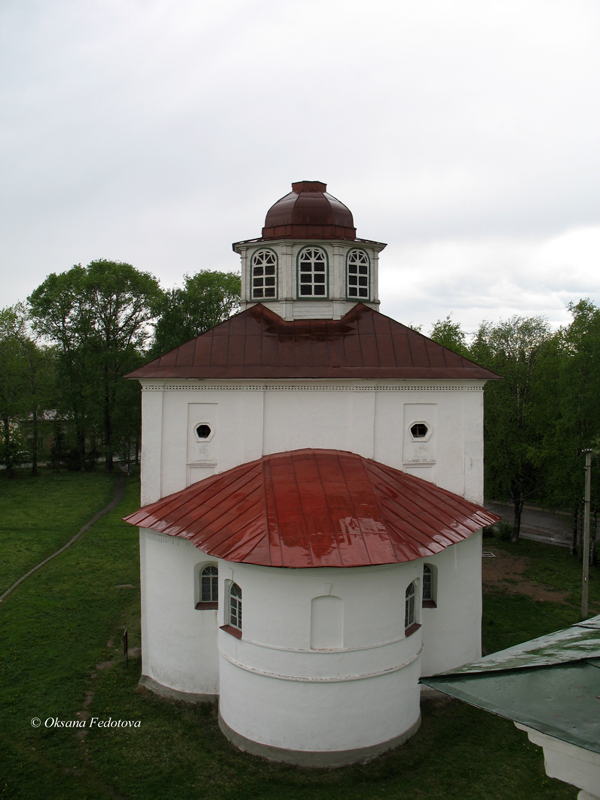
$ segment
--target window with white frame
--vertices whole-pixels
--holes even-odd
[[[435,566],[428,564],[424,564],[423,569],[422,605],[424,607],[436,607],[436,595],[437,569]]]
[[[353,249],[349,251],[347,258],[347,297],[365,300],[369,300],[370,261],[366,252],[359,249]]]
[[[242,629],[242,589],[235,583],[231,583],[229,590],[229,625],[240,630]]]
[[[298,293],[300,297],[327,297],[327,256],[325,252],[322,248],[314,247],[306,247],[298,254]]]
[[[251,279],[252,283],[251,287],[252,299],[267,299],[276,297],[276,283],[277,257],[275,252],[269,249],[262,249],[255,252],[252,257],[251,266]]]
[[[415,602],[416,594],[416,581],[414,581],[406,588],[405,599],[405,630],[409,629],[416,624]]]

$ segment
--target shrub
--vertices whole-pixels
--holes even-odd
[[[512,523],[502,518],[495,526],[497,531],[498,538],[502,541],[510,541],[511,539],[513,527]]]

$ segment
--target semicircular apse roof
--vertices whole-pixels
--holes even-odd
[[[141,509],[125,518],[129,523],[168,535],[187,539],[206,554],[233,562],[288,568],[351,567],[406,562],[430,556],[465,539],[478,530],[497,521],[499,517],[457,495],[416,477],[350,452],[308,449],[270,455],[203,480]]]

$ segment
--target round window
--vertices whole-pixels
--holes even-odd
[[[423,438],[427,435],[428,431],[427,426],[423,423],[415,423],[411,428],[411,433],[414,438]]]
[[[199,424],[196,429],[196,433],[199,439],[208,439],[211,434],[211,427],[205,424]]]

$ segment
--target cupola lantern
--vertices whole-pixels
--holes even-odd
[[[267,212],[261,238],[233,243],[233,250],[241,256],[242,287],[241,310],[262,302],[284,319],[340,319],[359,301],[376,310],[379,305],[378,286],[378,254],[387,245],[375,241],[357,238],[352,213],[345,205],[326,191],[327,185],[319,181],[292,182],[292,191],[277,201]]]

